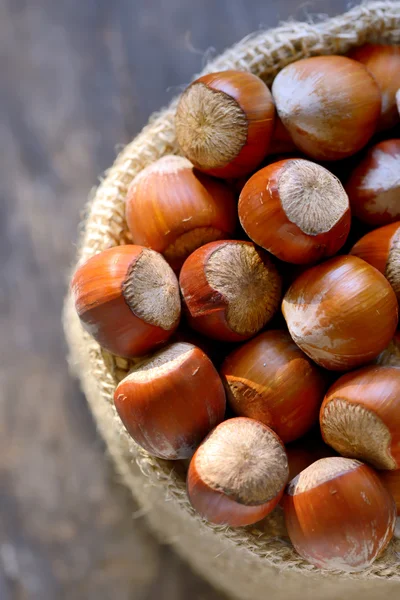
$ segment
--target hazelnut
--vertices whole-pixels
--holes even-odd
[[[165,343],[174,332],[179,323],[181,307],[178,282],[172,270],[161,255],[150,249],[134,245],[126,245],[108,249],[92,257],[77,268],[71,283],[71,290],[77,312],[83,326],[96,340],[100,345],[110,352],[125,357],[134,357],[145,354]]]
[[[353,572],[361,571],[371,565],[386,547],[392,538],[395,525],[396,513],[394,501],[379,479],[378,475],[369,467],[356,460],[338,457],[320,459],[307,468],[291,481],[284,498],[285,520],[290,539],[298,553],[307,561],[320,568]]]
[[[239,217],[243,228],[253,241],[280,259],[291,263],[302,264],[313,262],[337,253],[346,241],[350,229],[351,219],[348,197],[339,180],[325,168],[307,160],[299,159],[286,159],[269,165],[253,175],[245,185],[240,195],[239,204]]]
[[[366,145],[376,129],[381,110],[381,95],[379,87],[370,73],[361,63],[343,56],[317,56],[296,61],[283,68],[275,78],[272,88],[272,92],[278,114],[297,147],[306,154],[317,160],[338,160],[354,154]]]
[[[223,422],[211,432],[195,453],[189,467],[187,485],[189,499],[193,507],[202,517],[215,524],[224,524],[234,527],[252,524],[262,519],[273,510],[282,496],[288,477],[287,458],[283,444],[272,430],[260,422],[242,417],[238,417]]]
[[[185,156],[198,168],[212,175],[225,178],[238,177],[251,172],[261,163],[269,148],[274,126],[275,109],[270,91],[260,78],[248,72],[230,70],[204,75],[192,83],[181,96],[177,109],[175,121],[177,140]]]
[[[210,243],[195,251],[185,262],[181,271],[179,280],[187,318],[191,327],[207,336],[224,341],[240,341],[252,337],[266,325],[278,309],[281,296],[281,278],[267,253],[257,248],[251,242],[235,241],[221,241]]]
[[[117,411],[128,432],[137,443],[151,454],[164,459],[181,459],[190,457],[196,448],[212,428],[223,420],[225,409],[225,394],[219,375],[209,359],[202,350],[190,344],[176,343],[167,347],[152,357],[135,366],[124,380],[119,383],[115,391],[114,400]]]
[[[295,344],[288,333],[284,331],[268,331],[262,333],[234,351],[225,359],[221,369],[221,374],[226,390],[229,404],[235,414],[258,420],[273,429],[285,444],[304,435],[318,419],[319,410],[327,387],[324,376],[318,368]]]
[[[320,410],[320,421],[321,431],[324,441],[344,456],[359,459],[381,469],[395,470],[400,468],[400,370],[393,367],[369,366],[344,375],[328,390]]]
[[[363,236],[353,247],[350,253],[364,260],[381,272],[388,280],[396,294],[398,300],[400,300],[400,221],[377,229]]]
[[[319,365],[328,369],[341,371],[348,370],[372,361],[388,345],[396,330],[398,319],[397,299],[393,290],[383,275],[364,261],[354,256],[338,256],[305,271],[293,282],[283,299],[282,311],[292,337],[298,346]]]
[[[186,158],[169,155],[160,159],[141,171],[134,179],[128,191],[126,202],[126,218],[134,242],[162,253],[174,270],[179,270],[187,256],[197,248],[213,240],[230,238],[234,233],[237,222],[236,203],[233,191],[226,183],[217,180],[195,170],[192,164]]]
[[[392,223],[400,219],[400,205],[399,201],[400,193],[400,139],[393,139],[380,142],[370,148],[353,170],[345,186],[346,191],[349,197],[352,213],[363,222],[374,227],[378,227]]]
[[[349,57],[362,63],[369,71],[373,76],[379,87],[381,92],[382,100],[381,114],[378,123],[378,130],[393,128],[399,121],[399,114],[397,109],[395,96],[397,91],[400,86],[400,47],[395,45],[384,45],[366,44],[362,46],[354,49],[350,52]]]

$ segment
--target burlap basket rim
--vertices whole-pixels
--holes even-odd
[[[349,12],[316,24],[295,22],[249,36],[226,51],[206,66],[202,73],[228,69],[250,70],[270,84],[277,72],[287,64],[306,56],[321,54],[344,54],[353,46],[369,42],[400,43],[400,3],[393,1],[374,1],[352,8]],[[166,154],[179,152],[175,141],[173,119],[177,100],[173,100],[168,108],[151,117],[148,124],[137,137],[122,150],[93,195],[87,207],[77,255],[78,263],[109,247],[131,242],[124,216],[124,201],[127,189],[134,176],[147,165]],[[148,484],[163,487],[168,502],[173,502],[183,519],[196,519],[200,530],[223,537],[234,546],[244,548],[266,564],[283,570],[288,568],[317,577],[330,577],[330,573],[319,571],[303,560],[281,539],[252,528],[231,529],[207,524],[192,510],[187,498],[184,479],[178,469],[174,469],[171,463],[151,457],[128,437],[113,409],[114,418],[112,423],[126,448],[131,461],[135,460]],[[130,367],[129,361],[102,352],[98,345],[81,327],[72,305],[71,298],[67,298],[64,313],[64,326],[72,357],[73,369],[82,382],[86,394],[85,375],[89,373],[96,382],[96,402],[111,404],[116,382],[124,376]],[[386,553],[369,568],[360,573],[340,575],[352,579],[379,578],[400,580],[400,541],[392,543]],[[123,459],[114,455],[116,462]]]

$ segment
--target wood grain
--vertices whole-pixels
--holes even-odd
[[[1,0],[0,5],[0,65],[2,76],[0,103],[1,162],[0,235],[0,600],[142,600],[215,599],[220,598],[166,547],[159,547],[147,530],[127,491],[117,481],[77,383],[68,375],[60,317],[68,272],[74,258],[77,225],[87,196],[102,171],[112,162],[117,148],[133,137],[143,126],[151,112],[166,104],[201,68],[205,60],[255,29],[272,26],[291,15],[306,19],[309,12],[338,13],[348,4],[345,0],[319,1],[301,4],[294,0],[205,0],[196,3],[185,0],[38,0]]]

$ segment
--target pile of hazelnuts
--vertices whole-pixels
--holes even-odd
[[[400,135],[395,131],[400,122],[396,93],[400,86],[400,47],[369,45],[353,50],[349,56],[321,56],[302,59],[283,68],[273,82],[272,93],[259,77],[244,71],[225,71],[201,76],[184,91],[177,106],[175,126],[180,155],[165,156],[142,170],[133,180],[126,197],[126,219],[133,244],[108,248],[77,268],[72,281],[72,293],[82,325],[109,353],[135,360],[129,374],[118,383],[114,398],[116,410],[129,435],[150,454],[165,460],[184,460],[187,468],[187,492],[193,508],[210,523],[234,527],[253,525],[282,503],[288,535],[299,555],[320,568],[358,571],[369,566],[391,541],[400,504],[400,336],[396,334],[400,293]]]

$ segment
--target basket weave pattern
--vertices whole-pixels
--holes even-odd
[[[307,598],[337,599],[348,592],[364,600],[377,598],[381,590],[387,600],[400,597],[400,539],[393,541],[384,556],[360,574],[335,574],[318,571],[299,557],[288,543],[277,535],[273,516],[261,531],[255,528],[232,529],[207,524],[193,512],[187,498],[184,478],[175,465],[150,456],[136,445],[126,433],[115,411],[112,400],[116,384],[129,370],[130,362],[103,352],[98,345],[81,327],[69,297],[65,305],[64,325],[70,348],[70,366],[79,377],[99,429],[119,472],[146,513],[150,525],[163,540],[173,544],[181,555],[209,580],[236,598],[254,600],[265,597],[289,600],[298,598],[299,591]],[[228,69],[248,70],[261,77],[268,85],[285,65],[304,57],[322,54],[344,54],[352,47],[367,42],[400,43],[400,3],[375,1],[354,8],[344,15],[315,24],[295,23],[250,36],[231,48],[207,65],[203,73]],[[130,242],[124,214],[124,203],[128,186],[139,171],[165,154],[178,153],[174,130],[175,100],[169,107],[153,117],[139,135],[121,152],[101,183],[88,206],[77,258],[78,263],[109,247]]]

